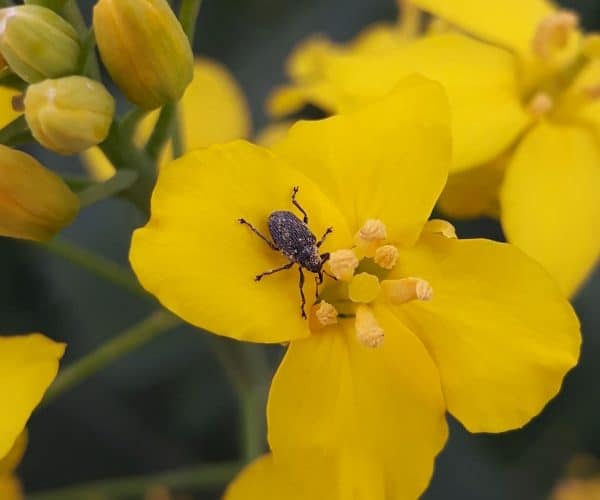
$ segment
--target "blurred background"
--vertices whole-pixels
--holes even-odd
[[[184,326],[159,338],[115,363],[35,414],[30,423],[30,448],[20,470],[28,492],[122,475],[147,474],[196,463],[237,459],[240,439],[238,406],[235,394],[206,334]],[[544,499],[574,461],[582,462],[581,456],[600,457],[600,273],[596,273],[574,301],[583,324],[584,346],[580,365],[568,376],[563,391],[535,421],[522,430],[500,435],[471,435],[452,420],[450,441],[438,460],[434,479],[424,498],[428,500],[453,499]],[[308,35],[320,31],[339,41],[347,40],[372,21],[396,17],[394,0],[203,0],[194,51],[219,60],[229,68],[241,84],[251,105],[255,132],[267,123],[262,107],[272,86],[284,82],[283,63],[294,45]],[[64,366],[146,316],[156,307],[31,244],[0,238],[0,314],[2,331],[9,333],[40,331],[69,344]],[[63,237],[126,266],[130,232],[142,222],[133,208],[124,202],[106,201],[85,210]],[[585,28],[600,30],[600,3],[596,0],[574,0],[563,4],[581,13]],[[470,223],[457,223],[458,235],[502,238],[498,224],[488,219]],[[77,162],[38,152],[46,164],[73,174],[81,171]],[[201,500],[218,499],[222,490],[198,492],[186,497]],[[273,369],[282,353],[274,347],[269,353]],[[82,1],[88,20],[92,1]]]

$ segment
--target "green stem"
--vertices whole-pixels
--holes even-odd
[[[242,464],[231,462],[214,464],[203,464],[184,468],[151,476],[135,476],[118,479],[96,481],[70,487],[32,494],[27,496],[27,500],[82,500],[90,498],[108,498],[115,500],[134,497],[141,498],[151,487],[162,486],[175,489],[206,489],[220,487],[232,480],[241,468]]]
[[[167,142],[172,136],[176,117],[177,103],[167,103],[161,110],[159,118],[147,143],[145,150],[149,157],[155,160],[157,159]]]
[[[114,122],[110,129],[108,137],[100,146],[102,150],[113,165],[118,169],[134,169],[139,175],[137,182],[122,194],[135,204],[144,214],[148,215],[150,210],[150,199],[156,180],[157,173],[154,161],[146,154],[135,146],[132,142],[130,137],[123,137],[118,123]]]
[[[243,343],[211,335],[209,338],[210,344],[237,393],[240,404],[240,421],[242,444],[242,454],[246,462],[251,461],[264,451],[266,444],[266,425],[265,410],[267,395],[267,384],[271,377],[271,371],[264,351],[262,346]]]
[[[181,116],[179,110],[179,105],[176,108],[176,117],[174,121],[172,135],[172,140],[173,158],[178,158],[182,156],[185,150],[184,140],[181,128]]]
[[[80,200],[81,208],[85,208],[98,202],[112,197],[131,187],[135,183],[138,178],[138,174],[132,170],[124,169],[116,172],[114,176],[102,183],[97,183],[80,190],[77,194]]]
[[[167,311],[158,310],[136,325],[124,331],[91,353],[85,356],[60,372],[58,376],[46,394],[43,403],[47,404],[61,394],[76,385],[85,380],[111,363],[139,347],[147,343],[158,335],[167,331],[180,324],[181,320]]]
[[[136,295],[149,299],[152,298],[140,286],[133,275],[117,264],[105,258],[87,250],[78,247],[60,238],[56,238],[42,245],[44,249],[71,262],[112,283],[121,287]]]
[[[39,5],[50,9],[55,11],[55,12],[59,13],[61,8],[65,5],[66,0],[25,0],[25,4],[35,5]],[[11,4],[14,2],[3,2],[6,3]]]
[[[0,144],[10,146],[14,146],[28,142],[33,139],[26,121],[24,115],[21,115],[0,130]]]
[[[65,19],[74,27],[78,34],[82,48],[81,70],[83,74],[87,75],[99,81],[101,79],[101,75],[98,61],[94,52],[95,42],[95,38],[93,30],[89,29],[76,0],[67,0],[62,8],[62,13]]]
[[[181,23],[182,27],[188,38],[193,48],[194,37],[197,19],[201,5],[202,0],[182,0],[179,15],[179,19]]]

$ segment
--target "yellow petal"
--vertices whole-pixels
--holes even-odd
[[[152,201],[152,216],[147,226],[134,232],[130,256],[133,267],[142,285],[175,313],[191,323],[215,333],[243,340],[263,342],[279,342],[308,335],[307,322],[301,318],[297,269],[286,270],[255,283],[254,278],[257,274],[284,265],[289,260],[273,250],[247,227],[237,222],[240,217],[255,225],[263,234],[268,235],[267,222],[270,213],[277,210],[295,210],[291,203],[292,188],[299,185],[298,200],[310,215],[310,227],[319,238],[328,226],[335,228],[323,246],[323,251],[349,245],[352,239],[345,222],[335,206],[326,198],[315,183],[300,173],[291,169],[268,150],[240,141],[199,150],[164,166],[161,170]],[[313,278],[309,274],[305,290],[308,301],[314,298]]]
[[[93,147],[81,153],[81,158],[84,166],[93,180],[100,182],[106,181],[111,178],[115,173],[115,168],[99,147]]]
[[[440,235],[425,234],[417,246],[402,253],[392,276],[418,276],[430,282],[434,292],[431,302],[415,301],[396,308],[395,312],[424,343],[439,368],[448,410],[472,432],[499,432],[521,427],[540,412],[549,400],[557,394],[566,373],[577,363],[580,345],[579,325],[575,313],[556,285],[541,267],[513,246],[484,240],[459,240],[446,238]]]
[[[508,239],[542,264],[558,281],[564,293],[569,295],[575,292],[592,270],[600,254],[600,205],[597,200],[600,189],[600,145],[591,131],[580,127],[543,122],[530,132],[521,143],[508,167],[505,181],[501,193],[502,224]]]
[[[498,193],[503,179],[506,166],[506,156],[502,157],[478,167],[451,174],[443,192],[438,202],[438,208],[445,214],[454,218],[473,218],[482,216],[499,217],[499,210]]]
[[[460,27],[481,38],[509,48],[522,55],[529,57],[533,38],[538,25],[545,17],[556,10],[551,3],[545,0],[492,0],[488,1],[474,0],[410,0],[413,4]]]
[[[42,398],[46,390],[56,376],[60,359],[64,353],[65,345],[56,343],[40,334],[11,337],[0,337],[0,397],[2,401],[3,412],[0,418],[0,457],[6,456],[14,445],[16,440],[23,431],[31,414]]]
[[[9,475],[5,476],[0,476],[0,497],[3,500],[24,500],[24,496],[21,484],[19,480],[16,477]]]
[[[396,320],[384,305],[374,310],[378,322],[385,332],[384,343],[376,348],[365,347],[357,340],[354,325],[350,320],[345,320],[338,326],[330,327],[307,339],[292,342],[273,380],[268,406],[269,440],[276,462],[284,466],[290,483],[306,489],[304,498],[339,500],[354,498],[400,500],[418,497],[426,487],[432,474],[434,458],[445,442],[447,435],[444,403],[437,370],[421,342]]]
[[[16,470],[24,455],[28,444],[28,434],[25,429],[18,437],[9,452],[4,458],[0,459],[0,476],[9,475]],[[0,498],[3,498],[1,494]]]
[[[240,472],[240,473],[228,487],[222,500],[306,500],[306,497],[292,484],[287,479],[285,471],[283,468],[277,465],[270,454],[265,454],[252,462]]]
[[[20,92],[14,89],[7,87],[0,86],[0,129],[15,119],[18,118],[21,113],[14,111],[12,104],[12,99],[20,94]]]
[[[417,238],[446,180],[450,157],[447,101],[440,86],[428,80],[415,76],[403,80],[391,94],[357,111],[316,122],[301,122],[292,127],[288,138],[275,145],[274,149],[292,165],[314,180],[328,197],[336,203],[347,217],[353,234],[359,230],[367,219],[382,219],[388,228],[388,240],[409,246]]]

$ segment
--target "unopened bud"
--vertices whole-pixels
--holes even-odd
[[[46,148],[61,154],[67,155],[81,152],[104,141],[108,133],[113,118],[115,104],[113,98],[101,83],[81,76],[72,76],[54,80],[46,80],[28,87],[24,100],[26,120],[35,139]]]
[[[4,236],[40,241],[48,240],[64,227],[71,223],[79,209],[79,201],[77,197],[58,176],[45,168],[33,157],[23,152],[0,145],[0,234]]]
[[[23,5],[0,9],[0,52],[12,71],[28,83],[34,83],[49,78],[54,78],[71,74],[76,71],[81,49],[75,29],[66,21],[50,9],[35,5]]]
[[[384,342],[384,331],[377,321],[372,311],[368,306],[362,305],[357,307],[355,321],[355,327],[357,338],[361,344],[365,345],[366,347],[375,348],[379,347]]]
[[[400,305],[414,300],[429,301],[433,298],[433,290],[430,284],[425,280],[418,278],[409,277],[396,280],[384,280],[381,284],[384,293],[389,301],[395,305]]]
[[[167,103],[179,100],[193,77],[193,54],[188,40],[180,24],[166,0],[100,0],[94,8],[93,23],[96,38],[101,57],[112,78],[130,101],[145,109],[152,109],[160,107]]]

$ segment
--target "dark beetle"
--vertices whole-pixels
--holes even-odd
[[[308,215],[295,198],[299,189],[297,185],[293,190],[291,199],[292,203],[303,214],[303,220],[299,219],[295,214],[289,211],[276,211],[270,214],[268,221],[268,226],[272,241],[259,232],[254,226],[242,218],[238,219],[240,223],[246,225],[273,249],[288,258],[289,262],[281,267],[269,270],[256,276],[254,280],[259,281],[265,276],[289,269],[298,264],[300,280],[299,284],[301,299],[301,316],[306,319],[305,307],[306,301],[303,289],[304,281],[303,269],[315,274],[316,290],[316,300],[318,300],[318,287],[323,281],[323,265],[329,258],[329,253],[320,254],[319,249],[332,230],[330,226],[319,241],[308,227]]]

